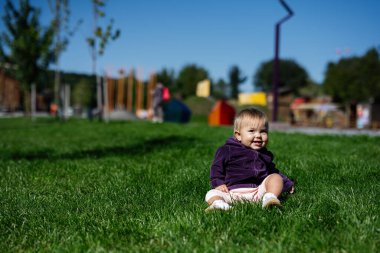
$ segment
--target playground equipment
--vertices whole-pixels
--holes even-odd
[[[150,74],[149,80],[146,85],[142,80],[142,70],[137,70],[137,76],[132,68],[126,78],[125,72],[122,68],[119,72],[118,78],[112,78],[109,74],[105,75],[104,82],[104,118],[106,121],[110,119],[131,119],[135,118],[148,119],[152,118],[152,92],[156,84],[156,77],[154,73]]]
[[[219,100],[215,105],[210,113],[208,117],[208,121],[209,125],[215,126],[222,125],[233,125],[234,121],[235,113],[235,109],[225,101],[223,100]]]
[[[164,110],[165,112],[164,117],[164,121],[170,122],[183,123],[187,123],[190,121],[191,115],[191,111],[185,104],[180,101],[176,99],[171,99],[169,102],[164,105]]]
[[[254,105],[267,106],[267,97],[265,92],[254,92],[252,93],[239,93],[238,96],[238,100],[240,105]]]
[[[280,25],[293,16],[294,13],[290,8],[285,2],[285,0],[279,0],[280,4],[285,8],[288,14],[276,23],[275,28],[275,52],[273,68],[273,86],[272,90],[273,96],[273,104],[272,121],[275,122],[277,121],[278,113],[278,90],[280,74],[279,59],[279,53],[280,31]]]
[[[196,95],[199,97],[209,97],[210,95],[211,88],[211,84],[210,80],[207,79],[199,82],[198,82],[196,91]]]

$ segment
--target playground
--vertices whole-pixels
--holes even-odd
[[[3,252],[180,252],[375,252],[379,247],[380,207],[378,203],[379,182],[378,155],[380,151],[378,136],[358,135],[309,135],[298,133],[271,132],[270,148],[274,153],[277,166],[296,181],[296,194],[284,198],[283,209],[263,210],[259,205],[243,204],[236,206],[230,212],[205,214],[204,196],[209,187],[209,169],[215,150],[232,131],[231,126],[212,127],[205,123],[196,122],[183,125],[173,123],[155,124],[145,121],[111,121],[107,124],[76,119],[63,123],[47,118],[39,118],[34,121],[24,118],[0,119],[0,192],[1,213],[0,220],[0,243]]]

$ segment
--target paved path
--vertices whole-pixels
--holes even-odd
[[[380,136],[380,131],[379,129],[375,130],[363,129],[339,129],[335,128],[329,129],[329,128],[307,127],[294,127],[289,124],[285,123],[273,123],[273,122],[269,124],[270,128],[271,131],[275,131],[291,133],[302,133],[316,135],[324,135],[328,134],[337,135],[350,135],[348,136],[357,135]]]

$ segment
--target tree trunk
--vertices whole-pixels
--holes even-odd
[[[26,89],[24,89],[23,94],[23,103],[24,115],[26,116],[30,116],[31,114],[31,100],[30,91]]]

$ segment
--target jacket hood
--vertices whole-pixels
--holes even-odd
[[[235,137],[232,136],[227,139],[225,144],[227,145],[236,146],[243,147],[245,146],[241,144]]]

